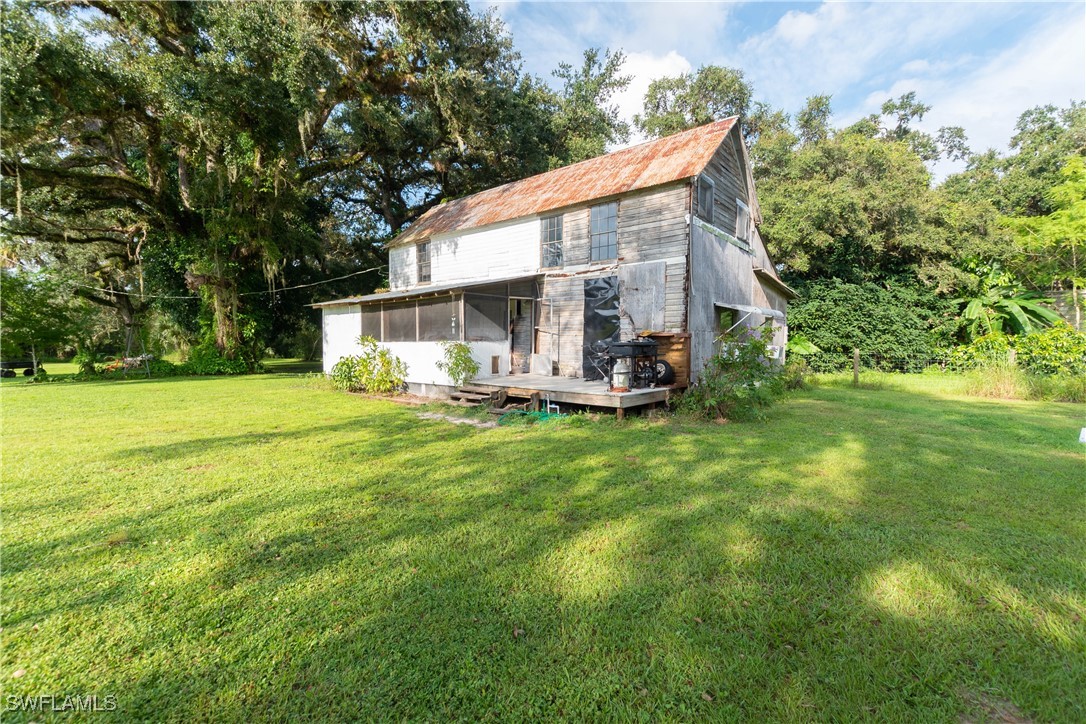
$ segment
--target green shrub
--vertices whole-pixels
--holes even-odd
[[[920,372],[940,347],[950,346],[960,325],[955,304],[940,297],[931,289],[903,283],[874,283],[852,284],[834,279],[809,283],[800,288],[800,298],[789,305],[789,336],[820,351],[805,356],[815,372],[839,371],[851,367],[852,349],[859,348],[876,367],[911,372]],[[789,352],[796,352],[799,345],[790,342]]]
[[[471,348],[467,343],[461,342],[446,341],[441,344],[444,350],[444,360],[437,362],[437,368],[447,374],[456,386],[462,386],[478,375],[480,368],[479,363],[471,356]]]
[[[997,332],[975,338],[971,343],[959,346],[950,351],[948,364],[951,368],[959,371],[1005,365],[1010,362],[1012,345],[1011,338],[1001,333]]]
[[[97,366],[102,359],[96,350],[88,348],[80,348],[72,361],[79,366],[78,374],[82,376],[94,376],[98,374],[98,370]]]
[[[718,339],[720,352],[709,359],[697,382],[682,395],[678,403],[679,412],[715,419],[738,420],[759,418],[763,411],[784,389],[782,368],[768,358],[766,337],[758,329],[726,334]]]
[[[205,344],[192,349],[189,357],[181,366],[180,374],[195,375],[240,375],[259,370],[259,364],[251,364],[242,359],[229,359],[225,357],[212,345]]]
[[[781,371],[780,379],[782,388],[786,390],[798,390],[810,388],[809,382],[812,372],[808,363],[803,357],[797,358],[789,358]]]
[[[949,361],[951,367],[958,370],[983,369],[1007,363],[1013,358],[1022,369],[1035,374],[1086,374],[1086,334],[1075,331],[1068,323],[1060,323],[1025,335],[1011,336],[995,333],[979,337],[969,344],[957,347],[950,352]]]
[[[171,377],[185,374],[183,366],[175,364],[167,360],[157,358],[150,361],[148,365],[151,377]]]
[[[387,349],[379,345],[373,337],[363,335],[357,339],[362,351],[360,355],[343,357],[333,366],[330,376],[333,388],[354,392],[367,392],[381,394],[390,394],[403,391],[406,381],[406,364]]]
[[[1017,337],[1014,342],[1019,365],[1032,372],[1043,374],[1086,374],[1086,333],[1077,332],[1071,325],[1065,322],[1060,322],[1050,327]]]

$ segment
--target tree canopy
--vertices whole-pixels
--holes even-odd
[[[263,351],[254,327],[268,322],[266,305],[246,304],[246,294],[282,286],[339,258],[338,271],[361,270],[382,259],[379,244],[442,199],[462,195],[600,152],[626,132],[607,100],[622,85],[620,53],[589,51],[581,68],[559,67],[564,86],[558,93],[521,71],[510,41],[495,16],[474,14],[464,3],[135,3],[94,1],[26,4],[6,8],[3,19],[4,97],[2,172],[5,197],[16,199],[4,229],[9,248],[59,262],[75,244],[96,255],[98,296],[122,308],[129,300],[134,281],[159,283],[165,296],[199,295],[208,339],[227,356]]]

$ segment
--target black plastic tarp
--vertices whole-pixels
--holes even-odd
[[[619,285],[617,276],[605,277],[585,280],[584,300],[583,369],[584,378],[590,380],[601,379],[605,376],[600,368],[604,366],[599,356],[604,349],[607,342],[618,341],[620,333],[619,312]]]

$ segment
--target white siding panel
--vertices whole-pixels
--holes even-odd
[[[415,285],[417,277],[417,272],[414,245],[408,245],[393,248],[389,250],[389,275],[390,289],[395,290],[407,289]]]
[[[440,342],[388,342],[381,345],[403,361],[407,367],[406,382],[424,385],[453,386],[453,381],[437,365],[444,357],[444,350]],[[509,370],[510,346],[508,341],[502,342],[471,342],[472,356],[480,366],[479,378],[491,377],[492,356],[500,356],[500,374],[508,374]]]
[[[436,284],[466,280],[509,277],[519,274],[533,274],[540,268],[540,222],[538,218],[531,218],[457,234],[438,235],[431,239],[432,282]]]
[[[326,374],[331,372],[332,368],[342,357],[361,353],[357,340],[361,332],[360,306],[336,306],[322,308],[323,346],[323,369]]]

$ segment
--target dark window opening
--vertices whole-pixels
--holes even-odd
[[[590,216],[591,258],[592,262],[617,259],[617,201],[597,206],[591,208]]]
[[[418,283],[431,282],[431,267],[430,242],[427,241],[416,244],[416,253],[417,271]]]
[[[713,211],[714,201],[714,181],[703,175],[698,178],[697,187],[697,196],[696,213],[698,217],[710,223],[713,223],[714,217]]]
[[[360,335],[371,337],[378,341],[382,341],[382,313],[380,307],[370,309],[364,307],[361,312],[361,326]]]
[[[562,267],[563,263],[563,220],[561,216],[554,216],[541,219],[541,234],[542,268]]]
[[[413,342],[417,340],[416,316],[416,308],[414,303],[399,305],[384,306],[384,342]]]

